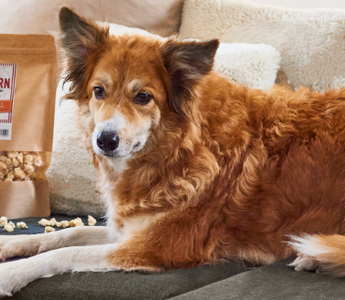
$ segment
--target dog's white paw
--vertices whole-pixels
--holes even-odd
[[[13,296],[12,293],[9,292],[5,290],[0,287],[0,298],[9,297]]]
[[[2,263],[0,265],[0,298],[7,296],[12,296],[13,292],[14,293],[23,287],[28,283],[19,266],[18,262],[14,262]]]
[[[38,240],[34,235],[31,236],[27,235],[23,236],[19,235],[15,235],[11,236],[0,236],[0,260],[4,261],[10,258],[17,257],[27,257],[35,255],[40,252],[41,243]]]
[[[5,291],[0,288],[0,298],[7,297],[13,296],[12,295],[12,294]]]

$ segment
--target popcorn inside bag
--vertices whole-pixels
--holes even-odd
[[[49,188],[46,173],[50,163],[52,147],[54,120],[55,97],[57,84],[56,51],[54,37],[45,35],[22,35],[0,34],[0,215],[5,215],[10,218],[33,217],[42,217],[50,215]]]
[[[9,151],[0,151],[0,181],[8,182],[17,181],[29,180],[33,180],[44,177],[45,166],[41,152],[31,152]]]

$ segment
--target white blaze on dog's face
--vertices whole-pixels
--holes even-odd
[[[136,63],[136,53],[134,50],[132,56],[128,60],[128,56],[125,62],[122,57],[113,54],[119,50],[116,42],[111,49],[104,54],[96,66],[88,85],[88,93],[90,96],[89,106],[95,125],[92,135],[92,145],[95,153],[110,158],[108,159],[119,158],[126,159],[135,157],[143,153],[154,130],[159,123],[161,115],[157,102],[166,96],[163,83],[155,76],[149,76],[155,72],[149,63]]]

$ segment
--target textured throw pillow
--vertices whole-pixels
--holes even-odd
[[[51,164],[47,174],[51,192],[50,196],[52,213],[84,216],[90,214],[97,216],[104,215],[105,209],[100,200],[100,196],[96,186],[96,175],[92,163],[92,157],[85,149],[83,141],[78,131],[75,112],[78,108],[76,103],[72,100],[60,101],[64,93],[61,80],[57,93],[53,150]],[[221,44],[216,54],[214,69],[219,71],[230,80],[257,88],[265,89],[273,85],[280,65],[280,54],[273,46],[263,45],[237,44]],[[114,24],[110,24],[110,32],[115,35],[130,34],[152,35],[146,31]],[[156,38],[164,39],[157,35]],[[69,88],[66,84],[65,91]]]
[[[272,45],[280,52],[282,57],[281,66],[293,87],[298,88],[301,84],[318,91],[340,86],[345,86],[345,10],[329,10],[315,9],[305,10],[291,9],[275,6],[261,5],[241,0],[186,0],[184,6],[180,33],[183,38],[194,38],[203,39],[218,38],[221,42],[234,43],[262,43]]]

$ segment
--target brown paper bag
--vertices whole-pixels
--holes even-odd
[[[55,96],[57,84],[56,55],[55,43],[53,36],[37,35],[0,35],[0,215],[10,218],[33,217],[44,217],[50,214],[48,182],[45,173],[50,163],[52,147],[54,116]]]

